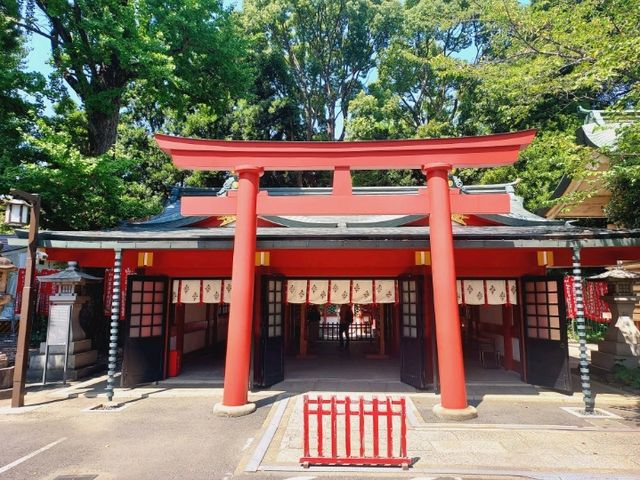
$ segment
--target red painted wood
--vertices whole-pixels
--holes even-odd
[[[349,195],[279,196],[270,196],[264,191],[258,195],[257,215],[398,215],[429,214],[432,209],[427,190],[423,189],[417,194],[370,195]],[[458,193],[455,189],[450,191],[451,212],[458,214],[491,214],[508,213],[510,209],[510,198],[508,194],[467,195]],[[236,192],[229,192],[229,196],[224,197],[208,196],[184,196],[181,201],[181,214],[186,215],[236,215]]]
[[[373,457],[379,457],[379,411],[378,398],[374,397],[372,401],[372,408],[373,430]]]
[[[467,403],[462,345],[456,290],[456,275],[452,235],[451,214],[449,209],[448,164],[426,170],[428,189],[431,202],[440,206],[430,214],[430,240],[431,248],[434,308],[435,316],[437,345],[441,346],[438,350],[438,363],[441,392],[441,406],[447,409],[466,409]]]
[[[364,399],[361,395],[358,402],[359,422],[359,436],[360,444],[359,453],[360,457],[365,457],[365,430],[364,413],[363,415],[364,409]]]
[[[329,170],[348,165],[351,170],[364,169],[415,169],[431,163],[446,162],[455,167],[485,167],[513,164],[517,158],[519,152],[533,140],[536,131],[529,130],[519,132],[473,137],[409,140],[342,142],[261,142],[206,140],[156,135],[156,140],[161,149],[171,156],[177,167],[185,169],[230,171],[243,164],[256,164],[267,170]]]
[[[351,457],[351,400],[348,395],[345,399],[345,451],[346,457]]]
[[[239,171],[239,181],[238,212],[234,242],[231,298],[225,367],[223,405],[228,406],[240,406],[247,403],[251,353],[255,263],[256,237],[256,200],[260,168],[246,167]]]
[[[317,398],[317,409],[316,413],[317,417],[317,442],[318,448],[317,446],[318,457],[323,457],[323,420],[322,416],[323,412],[322,408],[323,402],[322,397],[319,395]]]
[[[330,409],[331,407],[330,413],[331,435],[331,457],[336,459],[337,455],[337,411],[336,396],[332,394],[331,398]]]
[[[410,461],[407,455],[406,424],[406,406],[405,399],[394,400],[390,397],[385,397],[382,401],[385,405],[385,409],[380,409],[380,400],[376,397],[366,403],[361,395],[357,403],[351,401],[350,396],[339,400],[334,394],[328,399],[323,399],[320,395],[314,399],[304,394],[303,399],[303,455],[300,459],[301,463],[325,465],[409,465]],[[352,415],[357,415],[359,422],[360,447],[358,456],[352,457],[351,452],[351,437],[350,420]],[[373,450],[371,455],[365,455],[365,416],[370,416],[373,421]],[[330,433],[331,453],[324,456],[322,422],[325,416],[329,417],[331,426]],[[386,421],[387,431],[386,455],[379,455],[379,430],[376,426],[379,422],[381,417]],[[309,442],[309,428],[312,416],[316,419],[318,435],[317,440],[317,455],[311,455],[312,447]],[[393,421],[394,416],[399,417],[400,431],[398,440],[400,447],[398,456],[393,455],[394,434]],[[337,425],[339,416],[345,416],[345,430],[338,430]],[[345,432],[344,453],[340,450],[338,436]],[[338,406],[344,406],[344,411],[339,410]],[[356,410],[352,410],[354,406],[358,406]]]
[[[309,445],[309,397],[305,394],[303,397],[303,454],[306,458],[310,456]]]
[[[387,438],[387,457],[389,458],[393,457],[393,422],[392,407],[391,398],[387,396],[386,401],[386,412]]]
[[[401,420],[400,425],[401,429],[400,440],[400,457],[407,457],[407,442],[406,435],[407,437],[406,416],[406,402],[404,397],[400,398],[401,416]]]
[[[503,365],[506,370],[513,370],[513,359],[512,336],[513,307],[509,305],[503,305],[502,310],[503,329],[502,333],[504,340],[504,350]]]

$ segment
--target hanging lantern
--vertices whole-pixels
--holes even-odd
[[[5,224],[17,227],[23,227],[28,225],[29,210],[30,206],[26,201],[14,198],[12,198],[6,203]]]

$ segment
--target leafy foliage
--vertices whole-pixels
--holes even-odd
[[[51,43],[52,60],[57,72],[82,100],[86,115],[89,145],[85,155],[101,155],[115,144],[124,95],[135,85],[146,99],[153,98],[155,108],[170,107],[180,112],[203,102],[215,108],[225,108],[230,95],[242,92],[249,77],[242,62],[244,47],[231,12],[223,8],[220,0],[143,0],[134,2],[114,0],[32,0],[46,20],[42,22],[36,13],[26,15],[23,25],[27,30],[47,38]]]
[[[119,154],[90,157],[84,156],[73,143],[68,132],[55,130],[42,121],[38,121],[39,136],[28,138],[41,161],[30,163],[25,162],[8,169],[6,173],[16,187],[26,191],[38,192],[41,196],[43,209],[42,224],[44,228],[86,230],[113,226],[123,219],[141,218],[158,212],[160,208],[159,198],[153,195],[152,191],[139,181],[125,181],[136,164],[135,160]]]
[[[221,0],[6,0],[0,8],[0,194],[14,186],[43,194],[45,225],[54,228],[86,229],[111,227],[120,220],[145,217],[157,212],[174,185],[221,186],[225,172],[179,172],[157,147],[151,135],[157,131],[186,136],[254,140],[372,140],[472,135],[536,128],[539,135],[513,167],[455,172],[468,183],[501,183],[521,179],[516,188],[531,211],[551,206],[555,187],[563,176],[591,178],[587,167],[594,152],[575,143],[575,132],[580,124],[577,107],[630,109],[637,107],[640,96],[640,4],[635,0],[496,0],[244,0],[242,12],[226,8]],[[605,179],[614,196],[606,212],[617,224],[638,227],[640,126],[625,128],[616,148],[608,153],[613,164]],[[26,32],[48,38],[55,73],[46,85],[42,77],[24,70]],[[425,182],[421,171],[357,171],[353,175],[355,185],[413,185]],[[329,172],[267,172],[260,182],[264,186],[329,186]],[[45,95],[53,104],[53,112],[43,116]],[[82,104],[78,105],[68,96],[67,87],[76,92]]]
[[[636,123],[628,126],[622,130],[615,149],[607,153],[611,160],[611,166],[606,175],[607,182],[612,194],[611,200],[607,207],[607,214],[611,221],[629,228],[640,228],[640,170],[640,124]]]
[[[394,0],[249,0],[244,2],[244,16],[249,32],[255,35],[263,31],[262,39],[268,51],[280,58],[287,70],[287,74],[293,80],[291,92],[304,115],[305,140],[344,138],[344,131],[339,135],[336,128],[338,117],[348,118],[350,102],[361,88],[371,70],[376,66],[375,58],[387,44],[390,36],[397,27],[399,19],[399,4]]]

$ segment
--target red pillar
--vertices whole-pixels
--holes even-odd
[[[451,168],[449,164],[430,164],[422,168],[427,177],[427,189],[431,206],[429,220],[434,304],[441,399],[440,410],[451,411],[459,410],[467,413],[466,418],[475,416],[475,409],[468,407],[467,401],[460,324],[456,291],[456,279],[451,218],[451,212],[448,173]]]
[[[223,407],[242,407],[248,403],[248,385],[250,368],[255,264],[256,237],[257,231],[256,202],[259,186],[259,178],[263,169],[253,166],[242,166],[235,169],[239,177],[237,200],[237,209],[233,256],[232,277],[232,286],[224,380]]]

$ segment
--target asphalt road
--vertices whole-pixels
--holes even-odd
[[[101,402],[97,399],[78,398],[48,404],[36,410],[18,415],[0,415],[0,479],[54,479],[65,475],[86,476],[100,480],[117,479],[230,479],[245,451],[250,448],[268,413],[270,405],[263,405],[252,415],[236,419],[227,419],[214,416],[212,412],[213,400],[209,398],[180,398],[162,399],[146,398],[130,402],[121,412],[83,412]],[[8,469],[12,463],[38,451],[34,456]]]
[[[253,454],[267,425],[265,421],[276,397],[269,397],[257,402],[258,408],[254,414],[242,418],[228,419],[215,416],[212,408],[216,399],[205,396],[162,398],[152,397],[130,400],[120,412],[88,412],[84,410],[99,404],[103,400],[80,397],[75,399],[54,401],[50,400],[37,409],[16,415],[0,414],[0,480],[42,479],[47,480],[173,479],[270,480],[362,479],[445,480],[532,478],[540,480],[608,480],[621,477],[602,475],[569,474],[546,476],[535,473],[509,477],[505,475],[432,475],[417,471],[395,471],[367,473],[355,469],[338,471],[289,471],[245,473],[241,467]],[[631,427],[637,427],[637,416],[626,420]]]

